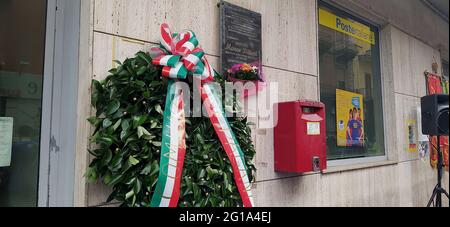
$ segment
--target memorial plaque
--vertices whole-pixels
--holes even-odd
[[[227,70],[231,68],[235,65],[244,63],[262,65],[261,61],[262,57],[261,25],[261,14],[223,1],[221,1],[220,6],[221,36],[221,71],[222,75],[226,75]]]

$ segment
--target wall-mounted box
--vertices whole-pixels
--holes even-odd
[[[278,103],[278,123],[274,129],[274,155],[275,171],[279,172],[294,173],[317,172],[326,169],[327,165],[326,152],[325,105],[321,102],[301,100],[292,102]]]

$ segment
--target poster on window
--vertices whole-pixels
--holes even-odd
[[[5,117],[0,117],[0,167],[9,167],[11,164],[11,158],[13,131],[13,118]]]
[[[416,128],[416,121],[414,120],[408,120],[407,122],[407,126],[408,144],[408,151],[411,152],[417,152],[417,145]]]
[[[337,146],[342,147],[360,147],[364,146],[364,118],[363,95],[338,89],[336,89],[336,101],[337,135]]]

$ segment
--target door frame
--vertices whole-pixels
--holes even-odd
[[[81,0],[47,0],[47,9],[43,87],[42,106],[39,173],[38,190],[38,207],[60,207],[73,206],[74,200],[74,175],[77,120],[77,104],[79,59],[80,21],[80,10]]]

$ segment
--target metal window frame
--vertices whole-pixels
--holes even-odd
[[[339,160],[327,160],[327,166],[331,167],[348,166],[361,164],[374,163],[381,163],[389,160],[389,155],[388,142],[388,133],[386,129],[386,120],[387,114],[385,110],[384,102],[386,98],[385,89],[385,76],[383,73],[383,69],[382,52],[383,44],[381,38],[381,34],[382,30],[381,26],[377,23],[368,19],[345,8],[335,3],[328,0],[316,0],[316,10],[318,11],[321,5],[332,8],[333,10],[337,10],[346,15],[357,21],[366,25],[373,28],[377,28],[378,45],[379,53],[379,59],[381,87],[382,101],[383,123],[384,151],[384,155],[375,156],[371,157],[355,158],[351,158]],[[318,72],[318,94],[320,100],[320,74],[319,55],[317,55]],[[318,35],[319,25],[319,16],[317,13],[317,54],[319,50],[319,39]]]
[[[76,133],[78,78],[78,65],[80,30],[80,10],[81,0],[47,0],[47,7],[46,32],[42,107],[41,134],[38,191],[38,207],[60,207],[73,206]]]

